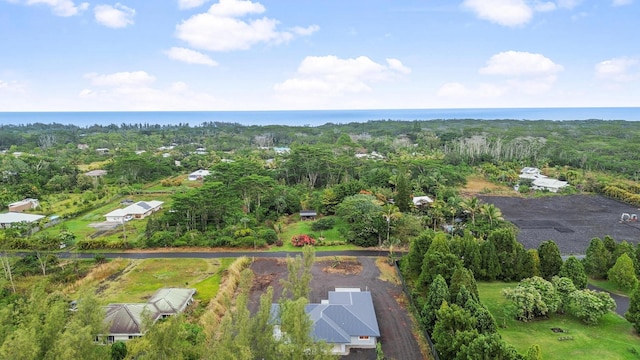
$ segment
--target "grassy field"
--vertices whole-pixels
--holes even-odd
[[[640,359],[640,338],[634,334],[631,324],[624,319],[613,313],[608,314],[595,326],[588,326],[568,315],[561,316],[553,315],[548,319],[523,323],[505,316],[504,311],[507,301],[502,295],[502,289],[509,287],[514,287],[517,283],[478,283],[480,298],[494,316],[499,326],[499,332],[506,342],[512,345],[521,353],[525,353],[531,345],[538,344],[541,348],[544,359],[604,359]],[[551,328],[561,328],[569,333],[554,333]],[[560,337],[571,336],[572,340],[559,341]]]
[[[218,259],[149,259],[145,260],[131,260],[128,266],[123,270],[109,277],[98,286],[98,290],[101,301],[105,304],[110,303],[144,302],[161,287],[181,287],[196,288],[198,292],[197,298],[204,301],[210,300],[216,293],[225,268],[233,259],[223,262]]]
[[[330,242],[337,241],[346,242],[346,240],[339,230],[344,226],[337,217],[333,217],[336,219],[336,224],[332,229],[321,231],[314,231],[311,229],[312,221],[297,221],[290,224],[285,227],[283,232],[278,237],[283,241],[283,247],[271,247],[270,250],[274,252],[281,251],[302,251],[301,247],[295,247],[291,244],[291,240],[294,235],[307,234],[316,239],[317,241],[320,237],[324,237],[324,241]],[[325,250],[330,251],[351,250],[360,249],[356,245],[346,244],[345,245],[327,246],[315,246],[317,252]]]
[[[620,289],[612,282],[608,280],[597,280],[589,278],[588,281],[589,284],[597,287],[606,291],[629,297],[631,292],[632,291],[628,291]]]

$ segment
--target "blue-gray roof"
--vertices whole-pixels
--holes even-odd
[[[305,309],[313,323],[312,336],[318,340],[323,340],[329,343],[349,343],[352,336],[372,336],[379,337],[380,333],[370,291],[354,291],[329,291],[328,301],[318,304],[308,304]],[[279,308],[278,304],[272,304],[271,312],[272,318],[279,323]]]

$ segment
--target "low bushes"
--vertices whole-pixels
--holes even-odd
[[[294,235],[292,238],[292,245],[296,247],[302,247],[306,245],[310,245],[312,246],[316,244],[316,240],[310,236],[306,234],[300,234],[298,235]]]

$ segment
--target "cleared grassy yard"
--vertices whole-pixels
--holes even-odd
[[[525,353],[531,345],[538,344],[541,348],[544,359],[556,359],[560,360],[569,359],[638,359],[640,355],[640,338],[633,331],[631,324],[624,319],[613,313],[608,314],[595,326],[588,326],[569,315],[553,315],[548,319],[522,323],[504,315],[504,309],[508,303],[502,295],[502,289],[509,287],[516,287],[516,283],[479,283],[478,288],[482,303],[486,305],[497,321],[499,328],[499,332],[506,342],[512,345],[521,353]],[[561,328],[569,333],[554,333],[551,328]],[[572,337],[572,340],[559,341],[559,337]]]
[[[97,286],[102,303],[143,302],[159,289],[165,287],[181,287],[196,288],[198,292],[197,298],[206,302],[215,295],[221,279],[223,270],[233,259],[222,262],[220,259],[149,259],[145,260],[132,260],[124,270],[111,276]]]
[[[291,240],[294,235],[307,234],[318,240],[319,237],[324,237],[324,241],[330,242],[337,241],[346,242],[346,240],[340,232],[340,228],[345,227],[336,216],[336,224],[332,229],[320,231],[315,231],[310,228],[314,221],[297,221],[290,224],[285,227],[283,232],[278,236],[283,242],[283,247],[271,247],[270,251],[274,252],[281,251],[301,251],[302,247],[295,247],[291,244]],[[361,249],[353,244],[344,244],[346,245],[326,246],[315,246],[316,251],[331,250],[337,251],[342,250],[350,250]]]

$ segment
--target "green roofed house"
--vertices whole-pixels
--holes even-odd
[[[122,303],[110,304],[105,307],[105,322],[109,328],[109,333],[102,336],[109,344],[118,341],[126,341],[144,335],[143,328],[142,328],[145,315],[153,322],[163,318],[181,313],[193,302],[193,296],[196,291],[195,289],[179,288],[164,288],[159,290],[145,303],[132,303],[126,304]]]
[[[352,348],[375,348],[380,332],[370,291],[362,291],[358,288],[336,288],[335,291],[329,291],[327,300],[322,300],[320,304],[308,304],[305,309],[313,323],[312,330],[313,339],[324,341],[331,345],[333,354],[347,355]],[[274,336],[281,339],[284,335],[279,326],[279,304],[272,304],[271,312],[272,318],[275,323]]]

